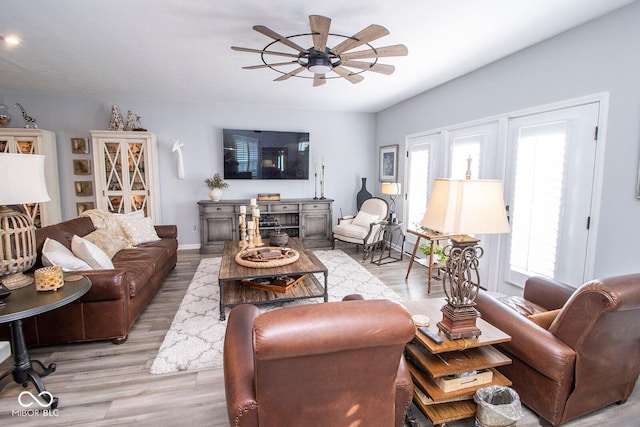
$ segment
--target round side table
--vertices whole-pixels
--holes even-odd
[[[0,375],[0,382],[11,373],[16,383],[26,387],[29,381],[34,384],[39,394],[46,390],[42,378],[48,375],[56,370],[56,364],[52,363],[45,367],[43,363],[37,360],[31,360],[28,353],[22,326],[23,319],[53,310],[75,301],[89,291],[92,282],[85,276],[75,281],[65,281],[64,286],[55,291],[46,291],[42,292],[36,291],[33,285],[14,290],[9,297],[5,299],[5,305],[0,307],[0,324],[9,322],[11,335],[11,348],[14,359],[13,368]],[[49,393],[51,400],[48,402],[52,410],[58,406],[58,398],[54,397]],[[36,371],[33,366],[35,362],[43,372]]]

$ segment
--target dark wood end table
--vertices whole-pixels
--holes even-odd
[[[25,387],[32,381],[40,395],[47,391],[41,378],[56,371],[56,364],[52,363],[46,366],[40,361],[30,359],[27,349],[23,329],[23,319],[57,309],[76,300],[88,292],[92,285],[90,280],[83,276],[78,281],[65,281],[64,286],[55,291],[46,291],[42,292],[36,291],[33,285],[14,290],[5,301],[5,305],[0,308],[0,323],[10,322],[11,346],[14,359],[13,368],[0,375],[0,382],[11,373],[15,382]],[[52,410],[58,406],[58,399],[47,392],[50,399],[49,405]],[[36,371],[33,366],[34,363],[40,367],[41,372]]]

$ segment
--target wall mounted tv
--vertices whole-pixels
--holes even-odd
[[[309,133],[305,132],[223,129],[224,171],[224,179],[309,179]]]

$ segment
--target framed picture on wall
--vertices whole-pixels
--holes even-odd
[[[382,182],[397,182],[398,149],[398,144],[394,145],[384,146],[380,147],[379,172],[379,180]]]
[[[75,192],[76,196],[92,196],[93,194],[92,181],[75,181],[74,185],[75,189]]]
[[[80,215],[83,211],[94,209],[94,202],[78,202],[80,203],[76,203],[77,209],[77,215]]]
[[[88,139],[86,138],[71,138],[72,153],[75,154],[89,154],[89,148]]]
[[[73,160],[73,166],[74,174],[77,175],[90,175],[91,173],[91,169],[90,160],[88,159],[77,159]]]

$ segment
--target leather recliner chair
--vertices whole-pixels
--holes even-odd
[[[523,403],[539,415],[541,424],[555,426],[615,403],[622,404],[631,395],[640,372],[640,274],[631,274],[587,282],[576,289],[549,279],[538,277],[529,278],[525,285],[523,299],[513,305],[514,298],[507,298],[507,304],[481,291],[476,300],[477,307],[484,319],[511,336],[512,341],[498,346],[514,361],[511,365],[499,368],[512,382]]]
[[[294,427],[402,426],[413,395],[413,384],[403,356],[404,347],[415,335],[415,327],[408,312],[402,305],[386,300],[360,300],[355,296],[349,296],[346,301],[304,305],[279,309],[262,314],[253,305],[241,305],[233,309],[229,316],[224,346],[224,381],[229,421],[231,426]]]

